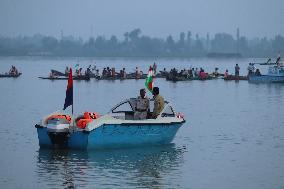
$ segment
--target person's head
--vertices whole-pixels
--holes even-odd
[[[226,69],[226,72],[228,72],[228,69]]]
[[[238,66],[238,64],[235,65]]]
[[[143,99],[144,98],[146,94],[146,90],[143,88],[144,89],[140,89],[140,95]]]
[[[158,87],[154,87],[153,90],[152,94],[155,96],[159,94],[159,88]]]

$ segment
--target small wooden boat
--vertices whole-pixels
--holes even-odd
[[[37,77],[41,79],[54,80],[68,80],[68,77]],[[90,77],[88,76],[83,75],[81,76],[73,76],[73,80],[84,80],[89,81],[90,79]]]
[[[229,76],[222,78],[226,81],[233,81],[244,80],[248,80],[248,77],[246,76],[239,76],[229,75]]]
[[[66,74],[62,72],[55,70],[52,69],[51,72],[54,76],[64,76],[68,77],[68,74]]]
[[[113,76],[105,76],[95,77],[99,80],[128,80],[133,79],[137,80],[141,79],[145,79],[147,78],[147,74],[144,74],[138,77],[136,75],[132,74],[128,74],[127,73],[126,78],[120,77],[119,75]]]
[[[4,73],[6,74],[0,74],[0,78],[15,78],[19,77],[22,73],[14,74]]]
[[[178,76],[174,76],[176,77],[170,75],[166,77],[166,80],[169,81],[175,81],[173,82],[180,81],[186,81],[195,80],[199,80],[203,81],[206,80],[210,80],[218,78],[219,77],[215,77],[208,75],[204,78],[201,78],[197,76],[198,77],[194,77]]]

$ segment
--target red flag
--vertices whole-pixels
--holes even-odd
[[[66,94],[64,106],[63,110],[65,110],[68,106],[73,105],[73,81],[72,72],[72,68],[70,68],[70,71],[68,79],[68,83],[66,91]],[[73,112],[73,107],[72,109],[72,114]]]

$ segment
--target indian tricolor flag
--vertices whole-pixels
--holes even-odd
[[[152,66],[150,66],[146,80],[145,85],[147,89],[151,92],[152,92],[154,84],[153,81],[154,77],[153,76],[154,74]]]

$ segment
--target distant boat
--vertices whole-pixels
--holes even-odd
[[[4,73],[6,74],[0,74],[0,78],[16,78],[20,76],[21,74],[22,76],[22,73],[14,74]]]
[[[226,77],[224,77],[224,80],[227,81],[236,80],[234,81],[243,80],[248,80],[248,77],[246,76],[239,76],[229,75]]]
[[[265,75],[254,75],[256,74],[249,75],[249,82],[258,83],[284,83],[284,67],[279,65],[275,65],[277,66],[269,66],[268,71],[269,72]]]
[[[51,72],[54,76],[64,76],[68,77],[68,73],[66,74],[62,72],[55,70],[52,69]]]
[[[60,77],[57,76],[53,77],[37,77],[41,79],[54,80],[68,80],[68,77],[62,76],[64,77]],[[89,81],[90,79],[90,77],[86,75],[81,75],[83,76],[73,76],[73,80],[84,80]]]
[[[87,112],[74,118],[70,115],[58,112],[53,113],[45,117],[35,126],[37,130],[40,147],[55,148],[57,147],[75,149],[88,149],[111,148],[129,147],[145,145],[158,145],[171,143],[179,129],[185,121],[182,115],[175,112],[171,104],[165,101],[165,106],[160,115],[155,119],[134,120],[134,108],[136,99],[132,99],[127,99],[114,106],[109,113],[103,116],[99,116],[95,113],[89,113]],[[154,104],[151,100],[150,104]]]

